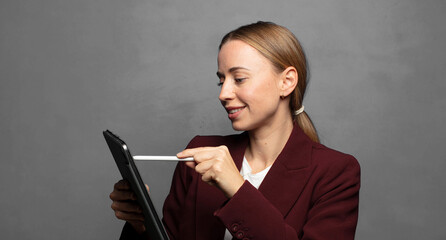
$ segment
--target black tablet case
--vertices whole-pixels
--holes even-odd
[[[168,236],[157,214],[153,204],[150,198],[136,166],[128,148],[124,141],[107,129],[103,134],[112,154],[114,159],[123,178],[129,181],[132,189],[137,196],[137,201],[143,209],[143,212],[145,219],[144,223],[150,239],[159,240],[169,240]]]

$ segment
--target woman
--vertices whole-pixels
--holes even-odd
[[[288,29],[272,23],[259,22],[237,28],[222,39],[218,56],[218,76],[221,89],[219,98],[235,130],[245,131],[240,135],[222,136],[196,136],[185,150],[176,155],[180,158],[193,157],[195,162],[179,163],[175,171],[171,188],[163,209],[163,222],[171,239],[271,239],[353,239],[357,222],[360,179],[360,168],[355,158],[328,148],[318,143],[317,133],[302,104],[307,82],[307,69],[305,56],[298,41]],[[119,218],[127,221],[121,237],[130,239],[144,236],[141,211],[125,181],[119,181],[110,196],[113,201],[112,207]]]

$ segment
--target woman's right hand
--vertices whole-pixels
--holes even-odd
[[[131,190],[130,183],[126,180],[121,180],[114,184],[113,192],[110,194],[110,198],[113,202],[111,207],[115,212],[116,218],[129,222],[138,233],[141,234],[145,231],[144,220],[142,209],[136,200],[136,194]],[[148,191],[148,187],[146,184],[147,189]]]

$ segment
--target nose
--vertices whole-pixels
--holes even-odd
[[[232,81],[226,80],[221,87],[221,91],[219,96],[219,100],[223,102],[226,101],[233,99],[234,99],[235,95],[233,83],[232,85],[231,82]]]

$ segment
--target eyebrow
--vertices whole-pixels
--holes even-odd
[[[246,70],[250,71],[249,70],[248,68],[237,66],[239,67],[233,67],[229,69],[229,72],[232,73],[238,70]],[[218,72],[216,73],[219,78],[224,77],[224,74],[220,72],[216,71]]]

